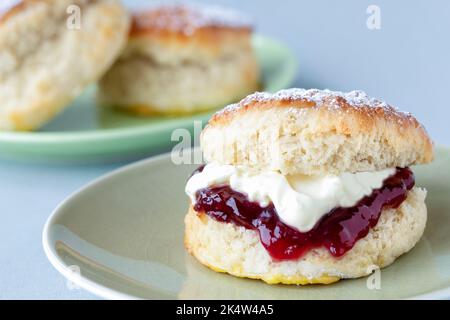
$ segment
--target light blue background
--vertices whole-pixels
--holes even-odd
[[[412,112],[424,123],[431,135],[438,144],[450,145],[449,105],[450,85],[450,1],[366,1],[362,0],[346,1],[228,1],[222,0],[215,3],[237,8],[253,16],[259,32],[278,39],[291,47],[300,60],[300,66],[296,86],[326,88],[342,90],[361,89],[376,97],[381,97],[401,109]],[[0,161],[0,298],[23,299],[90,299],[96,297],[82,290],[68,290],[65,280],[49,263],[45,257],[41,243],[41,232],[46,219],[55,206],[72,192],[91,180],[124,164],[89,165],[77,166],[22,164]],[[372,31],[366,27],[366,9],[371,3],[381,7],[381,29]],[[153,2],[130,0],[128,4],[135,6]]]

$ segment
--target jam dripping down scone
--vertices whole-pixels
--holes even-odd
[[[413,248],[423,234],[427,217],[425,202],[426,191],[416,185],[411,165],[431,162],[433,158],[433,145],[425,130],[411,114],[401,112],[381,100],[371,98],[361,91],[345,93],[326,90],[287,89],[273,94],[255,93],[215,114],[201,134],[201,148],[207,164],[196,170],[187,182],[186,191],[192,203],[185,218],[186,227],[185,240],[186,249],[203,264],[214,270],[242,277],[261,279],[268,283],[300,284],[331,283],[344,278],[354,278],[368,275],[376,267],[384,267],[392,263],[397,257]]]

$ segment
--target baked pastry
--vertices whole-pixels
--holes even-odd
[[[127,47],[121,57],[100,81],[98,98],[101,105],[112,106],[141,115],[173,113],[174,114],[194,112],[225,105],[240,99],[258,88],[259,71],[251,42],[251,27],[246,18],[234,12],[222,8],[179,5],[169,5],[135,13]]]
[[[3,7],[0,13],[0,95],[0,130],[30,130],[38,128],[56,115],[88,86],[98,80],[118,56],[125,45],[129,28],[129,14],[117,0],[22,0],[11,2],[11,6]]]
[[[425,202],[426,190],[415,186],[414,175],[409,166],[433,161],[433,145],[425,130],[412,115],[398,111],[383,101],[371,98],[361,91],[345,93],[326,90],[287,89],[273,94],[255,93],[215,114],[201,134],[201,148],[207,164],[196,171],[187,182],[186,191],[192,201],[186,218],[185,246],[200,262],[214,270],[242,277],[261,279],[268,283],[300,284],[331,283],[343,278],[354,278],[368,275],[377,267],[384,267],[392,263],[397,257],[413,248],[424,232],[427,215]]]

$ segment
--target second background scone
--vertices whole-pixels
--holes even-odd
[[[217,107],[238,100],[247,94],[257,90],[259,81],[259,70],[251,42],[251,27],[246,18],[234,12],[217,8],[180,5],[174,5],[150,9],[134,14],[133,23],[127,48],[121,57],[103,78],[99,86],[99,104],[106,106],[112,106],[141,115],[172,113],[188,113]]]
[[[129,14],[119,0],[24,0],[16,2],[0,14],[0,130],[10,131],[17,130],[24,131],[38,129],[52,119],[75,99],[90,85],[96,82],[113,63],[120,54],[125,45],[129,28]],[[79,10],[79,26],[70,28],[71,17],[68,13],[71,7]]]

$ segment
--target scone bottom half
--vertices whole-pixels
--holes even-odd
[[[422,136],[421,146],[430,154],[387,166],[381,165],[370,170],[332,171],[320,174],[300,171],[285,173],[274,165],[275,169],[251,166],[244,162],[228,163],[213,161],[199,167],[189,179],[185,189],[192,203],[185,218],[185,247],[201,263],[217,272],[224,272],[240,277],[260,279],[270,284],[329,284],[341,279],[368,276],[375,269],[387,266],[400,256],[413,248],[424,232],[427,216],[425,203],[426,191],[415,185],[415,177],[409,166],[416,163],[427,163],[433,158],[432,143],[422,126],[412,116],[404,114],[420,133],[415,138]],[[251,107],[245,107],[237,117],[250,113],[255,117],[258,108],[280,108],[280,93],[268,94]],[[283,93],[283,99],[291,102],[303,98],[302,103],[311,103],[312,112],[322,112],[323,102],[318,98],[308,100],[309,90],[295,89],[290,97]],[[332,95],[351,109],[370,106],[364,99],[345,101],[349,94],[317,90],[327,99]],[[404,125],[391,116],[384,118],[384,127],[375,130],[385,130],[390,126]],[[225,110],[215,115],[209,126],[216,126],[217,118],[229,112]],[[219,126],[225,130],[232,125],[233,120],[228,119]],[[398,111],[390,106],[381,104],[377,99],[377,106],[388,109],[390,113]],[[352,139],[361,134],[356,127],[355,135],[349,134],[347,139]],[[244,104],[255,98],[251,96],[243,100]],[[202,140],[202,151],[208,147]],[[237,110],[242,102],[231,108]],[[299,120],[297,126],[306,125]],[[302,144],[300,134],[297,144]],[[411,155],[419,150],[409,150]],[[270,123],[265,130],[271,130]],[[373,116],[373,121],[380,121]],[[411,145],[411,149],[419,147]]]

